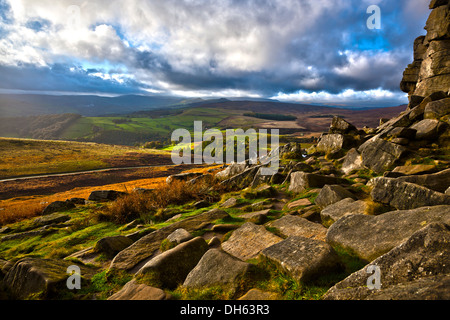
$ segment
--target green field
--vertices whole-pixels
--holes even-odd
[[[223,111],[213,108],[193,108],[186,110],[179,114],[154,118],[144,117],[84,117],[79,119],[63,131],[61,135],[62,139],[70,140],[91,141],[102,143],[115,143],[131,145],[137,142],[154,141],[160,141],[169,142],[172,132],[177,129],[185,129],[193,131],[194,121],[202,121],[204,129],[214,127],[222,121],[230,117],[242,114],[242,112],[229,110]],[[123,119],[125,123],[116,123]]]

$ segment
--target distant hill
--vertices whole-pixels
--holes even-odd
[[[59,96],[51,95],[21,94],[0,94],[0,117],[14,117],[31,116],[54,114],[75,113],[84,116],[97,116],[130,113],[138,111],[155,109],[173,105],[183,105],[190,102],[182,98],[161,96],[151,96],[129,95],[114,97],[104,97],[92,95],[63,95]]]
[[[12,95],[0,95],[0,136],[5,137],[66,140],[127,145],[141,144],[152,141],[157,141],[169,145],[172,132],[180,128],[192,130],[194,121],[203,121],[204,129],[214,127],[222,129],[233,128],[252,128],[279,129],[282,135],[297,133],[319,133],[327,130],[334,115],[342,116],[358,127],[377,127],[381,118],[390,118],[405,110],[406,106],[376,109],[354,110],[322,106],[299,104],[260,99],[243,100],[213,99],[208,100],[198,99],[184,99],[169,97],[124,96],[118,97],[78,96]]]

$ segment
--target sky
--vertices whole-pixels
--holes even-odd
[[[424,26],[430,12],[427,0],[148,0],[0,0],[0,92],[119,95],[126,94],[172,95],[192,98],[229,97],[269,98],[289,102],[357,107],[376,106],[394,106],[407,103],[407,95],[399,90],[399,86],[404,69],[413,59],[413,42],[416,37],[425,34]],[[380,7],[381,29],[369,29],[366,22],[374,13],[366,11],[371,4]]]

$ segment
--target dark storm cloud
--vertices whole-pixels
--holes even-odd
[[[50,68],[44,67],[36,67],[32,65],[24,65],[19,67],[4,66],[0,66],[0,82],[2,85],[2,89],[19,90],[46,91],[84,92],[111,93],[126,94],[143,92],[139,88],[139,84],[133,81],[129,81],[122,84],[115,81],[105,80],[91,75],[92,71],[88,72],[76,67],[72,67],[72,71],[67,65],[55,65]]]
[[[337,95],[347,90],[361,91],[380,90],[398,93],[403,70],[412,60],[412,45],[415,38],[424,33],[423,27],[429,13],[428,6],[429,0],[247,0],[195,1],[182,0],[148,1],[131,0],[127,1],[101,0],[82,3],[80,23],[89,27],[80,29],[75,36],[65,34],[66,8],[73,3],[68,0],[59,1],[60,10],[54,9],[51,1],[16,0],[29,10],[15,12],[20,22],[3,22],[3,26],[17,26],[16,35],[8,42],[0,43],[0,50],[10,54],[2,58],[9,77],[1,75],[4,85],[30,88],[59,88],[119,93],[147,89],[170,93],[196,92],[211,93],[233,90],[269,97],[285,94],[324,92]],[[381,8],[382,30],[369,30],[365,24],[369,16],[366,11],[371,4],[376,4]],[[0,0],[0,7],[10,13],[0,14],[0,22],[11,16],[8,1]],[[103,75],[112,74],[124,73],[125,81],[115,81]],[[37,40],[23,31],[20,26],[40,32]],[[72,65],[84,65],[86,70],[69,71]],[[44,81],[30,81],[28,74],[43,77]],[[21,59],[30,65],[14,68]],[[54,69],[59,64],[64,64],[63,71]],[[20,45],[15,53],[9,52]],[[43,13],[43,17],[37,17],[36,13]]]

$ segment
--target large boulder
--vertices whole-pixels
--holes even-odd
[[[240,163],[233,163],[228,166],[225,170],[221,171],[216,174],[216,177],[220,179],[227,179],[232,177],[245,171],[248,167],[248,163],[247,162],[244,162]]]
[[[447,99],[443,99],[436,101],[431,102],[426,105],[424,112],[424,118],[427,119],[438,119],[446,115],[450,114],[450,98],[445,98]]]
[[[55,201],[46,206],[42,214],[45,215],[49,215],[56,212],[62,212],[70,210],[75,208],[76,207],[72,202],[62,201]]]
[[[244,262],[219,249],[209,249],[203,256],[199,262],[186,278],[183,284],[184,287],[197,288],[208,287],[218,285],[234,288],[240,285],[237,280],[241,280],[252,276],[252,274],[255,270],[255,266],[249,263]]]
[[[137,274],[149,274],[158,285],[165,288],[173,289],[183,283],[189,273],[197,264],[208,249],[208,245],[204,239],[200,237],[198,237],[186,242],[160,254],[153,258],[140,269]]]
[[[108,258],[112,259],[118,253],[131,245],[134,241],[127,237],[123,236],[114,236],[112,237],[107,237],[103,238],[97,242],[94,248],[94,252],[98,253],[103,254]]]
[[[372,170],[377,173],[382,173],[386,171],[392,167],[406,152],[406,148],[402,146],[386,141],[376,136],[369,140],[364,143],[358,150],[361,155],[362,159],[362,164],[366,167]]]
[[[230,216],[224,211],[216,209],[183,220],[157,230],[143,237],[116,255],[111,263],[110,268],[113,269],[119,269],[131,271],[139,271],[135,270],[139,265],[152,256],[159,250],[161,242],[176,230],[182,228],[189,232],[193,232],[201,229],[211,224],[215,220],[226,218]]]
[[[190,240],[194,238],[193,237],[192,234],[184,229],[180,228],[171,233],[166,239],[170,242],[172,243],[179,244]]]
[[[167,178],[166,181],[167,184],[170,184],[176,181],[182,182],[186,182],[190,180],[198,177],[202,175],[202,173],[182,173],[180,174],[172,175]]]
[[[320,224],[312,222],[306,219],[296,216],[291,215],[287,215],[277,220],[270,222],[267,226],[274,227],[280,231],[282,235],[287,237],[292,236],[299,236],[312,239],[324,241],[326,237],[327,229]]]
[[[316,151],[324,153],[328,155],[334,154],[339,155],[341,151],[346,150],[344,149],[349,149],[354,146],[355,142],[352,136],[340,134],[327,134],[322,137],[316,147]]]
[[[356,201],[351,198],[347,198],[328,206],[320,212],[322,223],[325,227],[330,227],[333,223],[337,221],[341,218],[348,215],[355,214],[364,214],[367,212],[368,206],[366,202],[361,200]]]
[[[448,76],[450,68],[448,65],[448,57],[450,53],[450,40],[447,39],[443,40],[433,40],[429,45],[426,53],[425,58],[422,62],[416,87],[414,94],[422,96],[426,96],[434,92],[441,91],[449,92],[447,91],[450,86],[450,77]],[[438,8],[434,10],[441,10],[441,13],[447,15],[447,28],[449,23],[449,7],[443,10]]]
[[[342,300],[369,299],[425,299],[450,299],[450,293],[447,288],[450,281],[450,251],[448,245],[450,241],[450,232],[447,226],[442,224],[431,224],[411,235],[409,239],[375,260],[369,265],[351,275],[331,288],[324,297],[324,299]],[[370,290],[367,286],[368,277],[374,272],[367,269],[371,266],[377,266],[380,270],[380,278],[381,290]],[[440,283],[435,283],[437,278],[444,281]],[[418,287],[419,282],[422,286]]]
[[[95,191],[91,192],[90,197],[89,195],[88,201],[103,202],[114,201],[121,196],[126,195],[126,193],[112,190],[97,190],[99,191]]]
[[[250,259],[254,258],[264,249],[283,240],[283,239],[266,230],[264,226],[259,226],[251,222],[247,222],[238,229],[234,231],[230,238],[222,244],[222,249],[226,252],[244,261]]]
[[[450,205],[450,196],[444,194],[419,185],[399,180],[395,178],[378,177],[370,180],[368,185],[372,187],[371,196],[374,201],[389,205],[398,209],[412,209],[425,206],[446,205]]]
[[[337,116],[334,116],[331,123],[329,132],[332,134],[348,134],[357,131],[357,128],[353,125],[341,117]]]
[[[434,119],[425,119],[411,126],[411,130],[412,129],[416,130],[416,139],[421,140],[432,140],[436,139],[443,130],[441,129],[444,129],[444,123]]]
[[[289,191],[296,193],[300,193],[304,191],[309,188],[321,188],[327,185],[331,185],[344,184],[348,183],[347,180],[330,176],[327,176],[309,173],[301,172],[295,172],[290,175],[290,182]]]
[[[398,181],[414,183],[435,191],[439,192],[444,193],[450,185],[450,168],[436,173],[429,174],[417,175],[404,176],[397,178]]]
[[[340,268],[340,264],[338,256],[332,248],[325,242],[297,236],[292,236],[278,243],[261,251],[261,256],[275,264],[298,281],[310,281],[323,274]]]
[[[16,262],[12,268],[7,273],[4,279],[4,284],[14,296],[19,299],[27,299],[30,295],[39,293],[47,297],[53,297],[63,294],[64,290],[70,291],[65,284],[70,275],[67,271],[75,263],[61,260],[40,259],[34,258],[25,258]],[[92,276],[92,272],[86,268],[81,268],[81,276],[83,280]]]
[[[221,186],[222,185],[229,189],[242,189],[247,187],[251,185],[255,177],[261,166],[253,166],[238,174],[233,176],[230,178],[221,182]]]
[[[353,171],[359,170],[364,168],[364,167],[361,155],[355,148],[351,148],[347,153],[344,158],[343,165],[342,163],[341,171],[345,174],[349,174]]]
[[[327,236],[327,241],[331,246],[341,248],[365,261],[370,262],[384,254],[408,239],[413,234],[424,227],[432,223],[438,223],[450,224],[450,206],[442,206],[426,207],[410,210],[395,211],[382,214],[378,216],[358,215],[349,215],[342,218],[337,221],[328,229]]]
[[[321,190],[314,203],[322,209],[341,200],[348,198],[355,199],[355,196],[349,191],[343,187],[339,185],[325,185]]]
[[[139,301],[148,300],[166,300],[170,297],[161,289],[142,284],[137,283],[136,279],[133,279],[126,284],[122,289],[107,299],[110,300],[118,300],[131,301],[135,300]]]

